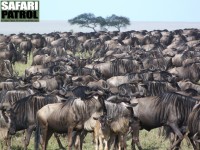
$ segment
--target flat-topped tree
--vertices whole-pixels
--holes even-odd
[[[128,25],[130,25],[130,21],[129,18],[121,16],[118,16],[114,14],[113,15],[106,18],[106,24],[105,25],[109,27],[114,27],[118,29],[119,32],[120,30],[120,28],[125,27]]]
[[[100,17],[95,17],[95,15],[91,13],[85,13],[78,15],[78,16],[68,20],[68,22],[72,25],[76,24],[80,26],[81,27],[85,27],[90,28],[94,30],[95,33],[96,31],[96,29],[95,28],[99,26],[103,26],[107,23],[105,23],[105,19],[99,16]]]

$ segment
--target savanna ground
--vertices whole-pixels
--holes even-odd
[[[162,136],[159,136],[158,133],[158,129],[154,129],[149,132],[144,130],[140,131],[140,140],[143,150],[165,150],[170,147],[168,146],[170,145],[169,140],[164,140],[166,139]],[[12,138],[12,150],[23,150],[23,139],[24,139],[23,135],[18,133],[17,135]],[[92,143],[92,136],[90,132],[86,137],[83,145],[83,149],[86,150],[94,150],[95,148],[95,144]],[[15,71],[19,73],[19,75],[23,75],[24,74],[24,70],[31,65],[32,61],[30,58],[27,64],[16,63],[14,66]],[[53,135],[48,144],[48,150],[58,150],[59,148],[59,147]],[[181,150],[192,150],[192,148],[190,144],[188,147],[188,144],[185,139],[181,145]],[[34,150],[34,134],[33,134],[29,145],[28,148],[28,150]],[[62,144],[66,147],[67,147],[67,138],[65,137],[61,137]],[[128,140],[127,145],[128,143],[128,150],[132,148],[130,146],[131,142],[132,141]],[[0,142],[0,150],[1,150],[1,144]],[[85,54],[85,57],[87,57],[87,54]],[[32,58],[32,57],[33,56],[29,57]],[[81,54],[76,54],[79,55]]]

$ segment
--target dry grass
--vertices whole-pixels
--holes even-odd
[[[144,130],[140,131],[140,140],[143,150],[167,150],[165,149],[169,148],[169,142],[162,137],[159,137],[158,134],[158,129],[155,129],[149,132],[145,131]],[[13,145],[13,147],[12,145],[13,150],[23,150],[23,136],[18,136],[20,135],[13,137],[12,141]],[[92,150],[96,147],[95,146],[92,142],[91,133],[90,133],[86,136],[85,141],[85,142],[83,145],[83,150]],[[48,144],[48,150],[54,150],[59,149],[58,145],[53,135]],[[188,148],[188,146],[185,140],[184,140],[181,146],[181,150],[191,150],[192,148],[190,145]],[[28,148],[28,150],[34,150],[34,138],[32,138],[30,144]],[[67,138],[65,138],[61,137],[62,144],[66,147],[67,147]],[[131,149],[130,145],[131,141],[130,140],[126,143],[128,144],[128,148],[126,149],[130,150]]]
[[[14,66],[13,67],[15,71],[15,72],[19,73],[19,76],[24,75],[25,71],[25,69],[31,66],[32,62],[32,54],[28,60],[27,64],[23,64],[19,62],[16,62]]]

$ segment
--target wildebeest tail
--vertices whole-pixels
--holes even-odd
[[[34,142],[35,146],[35,150],[39,150],[40,136],[40,128],[38,119],[36,118],[37,121],[36,124],[35,139],[35,144]]]

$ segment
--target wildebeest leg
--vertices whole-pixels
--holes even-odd
[[[137,118],[137,120],[133,120],[135,121],[131,123],[131,131],[132,141],[131,146],[132,144],[132,150],[136,150],[135,145],[136,144],[139,150],[143,150],[142,149],[139,139],[139,134],[140,126],[140,122]]]
[[[110,133],[110,139],[108,141],[108,149],[111,149],[113,142],[115,145],[115,141],[116,135],[112,133]],[[115,146],[114,144],[113,149],[115,150]]]
[[[41,128],[42,142],[41,146],[42,144],[42,150],[46,150],[46,146],[45,148],[47,136],[48,125],[47,125],[42,126],[41,124]]]
[[[188,135],[189,140],[192,145],[192,147],[195,149],[193,150],[198,150],[196,144],[193,139],[193,138]]]
[[[173,144],[170,149],[171,149],[171,150],[177,146],[177,144],[179,144],[183,139],[184,138],[182,133],[180,131],[178,127],[176,126],[178,125],[176,125],[172,123],[172,124],[169,125],[173,130],[176,136],[177,135],[178,136],[178,140],[176,140]]]
[[[123,135],[119,135],[119,140],[121,141],[119,141],[121,148],[121,150],[126,150],[126,143],[125,136]]]
[[[76,139],[73,139],[73,142],[75,140],[75,144],[74,145],[75,145],[75,148],[76,150],[80,150],[83,149],[81,148],[81,143],[82,141],[81,141],[81,131],[78,131],[75,133],[75,136],[72,137]],[[74,143],[74,142],[73,143]]]
[[[86,136],[88,132],[86,130],[82,130],[84,131],[81,131],[80,136],[80,147],[82,150],[83,143]]]
[[[7,135],[6,142],[7,150],[11,150],[11,142],[12,134],[11,136],[8,132]]]
[[[45,143],[44,148],[44,150],[48,149],[47,148],[48,142],[51,137],[53,133],[52,131],[48,131],[47,134]]]
[[[95,142],[95,150],[98,150],[99,148],[99,138],[101,138],[99,135],[99,130],[97,129],[100,129],[96,127],[95,129],[94,127],[94,132],[92,133],[93,137],[93,139]],[[92,143],[93,143],[93,142],[92,141]]]
[[[68,150],[72,150],[73,141],[72,136],[73,128],[68,128]]]
[[[104,150],[109,150],[108,145],[108,141],[104,139]]]
[[[124,150],[121,148],[123,148],[121,144],[121,135],[116,136],[118,137],[118,150]]]
[[[65,149],[63,146],[57,133],[54,133],[54,135],[58,144],[60,149]]]
[[[103,142],[102,137],[99,136],[99,138],[97,138],[97,145],[98,145],[97,148],[98,146],[97,150],[103,150]],[[99,146],[98,143],[98,141],[99,142]]]
[[[35,127],[33,126],[29,127],[25,132],[24,145],[24,149],[27,150],[27,148],[29,144],[32,133]]]
[[[196,143],[196,150],[199,150],[200,148],[200,143]]]
[[[119,144],[119,136],[116,136],[115,134],[114,139],[114,145],[113,146],[114,150],[115,150],[119,149],[120,145]]]

